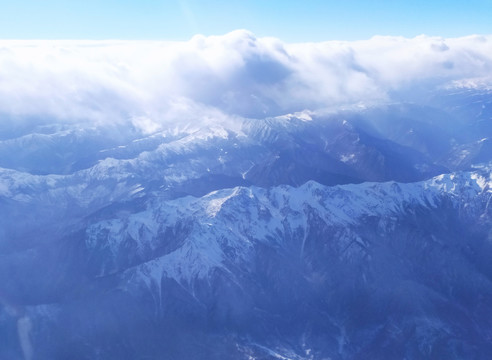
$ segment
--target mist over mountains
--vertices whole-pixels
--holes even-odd
[[[239,30],[223,36],[204,37],[199,34],[187,42],[102,41],[1,41],[0,72],[0,111],[7,115],[43,119],[51,123],[57,118],[69,122],[85,122],[113,124],[133,120],[135,126],[144,131],[157,131],[161,123],[186,123],[192,120],[202,123],[208,119],[214,124],[226,115],[259,118],[282,115],[307,109],[312,111],[341,105],[401,100],[410,101],[428,99],[428,91],[437,88],[490,88],[491,39],[485,35],[451,39],[422,36],[411,39],[392,37],[374,37],[368,40],[352,42],[331,41],[319,43],[287,44],[273,38],[257,38],[249,31]]]
[[[196,36],[187,42],[71,41],[0,41],[0,359],[487,359],[492,351],[492,266],[491,186],[492,146],[492,40],[488,35],[449,39],[421,36],[415,38],[375,37],[365,41],[288,44],[272,38],[259,38],[243,30],[218,37]]]

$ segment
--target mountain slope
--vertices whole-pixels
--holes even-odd
[[[29,289],[29,294],[11,293],[13,297],[29,299],[32,304],[25,308],[38,327],[33,331],[34,346],[46,357],[60,357],[70,346],[88,344],[77,350],[82,358],[128,358],[163,355],[182,358],[216,358],[245,359],[249,356],[273,358],[277,355],[295,359],[323,358],[354,359],[371,353],[371,358],[404,357],[440,358],[449,357],[484,357],[488,350],[492,296],[492,270],[487,259],[492,253],[490,242],[491,215],[489,205],[492,196],[490,170],[486,168],[474,172],[444,175],[419,183],[373,183],[327,187],[311,181],[298,188],[283,186],[266,189],[251,187],[219,190],[199,198],[187,197],[170,200],[154,197],[144,201],[140,211],[109,212],[103,220],[100,215],[87,219],[86,231],[64,238],[63,244],[36,250],[1,263],[7,289]],[[97,334],[112,332],[119,345],[116,349]],[[57,282],[49,283],[55,273],[59,274]],[[53,305],[34,305],[51,301]]]

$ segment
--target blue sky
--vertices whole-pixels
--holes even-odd
[[[258,36],[274,36],[288,42],[367,39],[374,35],[397,35],[412,37],[422,34],[452,37],[474,34],[492,34],[492,0],[445,1],[441,0],[426,1],[350,0],[343,1],[315,0],[287,0],[279,1],[257,0],[173,0],[87,0],[83,1],[51,0],[30,0],[6,1],[0,0],[0,38],[7,39],[142,39],[187,40],[195,34],[218,35],[242,28],[250,30]]]

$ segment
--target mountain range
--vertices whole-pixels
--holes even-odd
[[[437,90],[411,101],[398,100],[372,105],[361,104],[261,118],[238,118],[203,124],[186,120],[146,134],[131,124],[85,126],[46,119],[22,122],[4,115],[0,136],[0,359],[379,359],[487,359],[492,352],[492,143],[492,92],[487,89],[457,87]]]

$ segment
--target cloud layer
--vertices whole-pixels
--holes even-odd
[[[62,121],[87,121],[99,123],[112,123],[130,120],[136,125],[149,132],[170,121],[219,119],[237,116],[259,118],[307,109],[314,110],[325,107],[362,102],[367,103],[389,100],[395,92],[427,84],[431,86],[489,86],[492,69],[492,36],[474,36],[452,39],[421,36],[411,39],[395,37],[375,37],[365,41],[288,44],[272,38],[257,38],[249,32],[240,30],[218,37],[195,36],[187,42],[75,41],[0,41],[0,112],[3,117],[21,117],[53,118]]]

